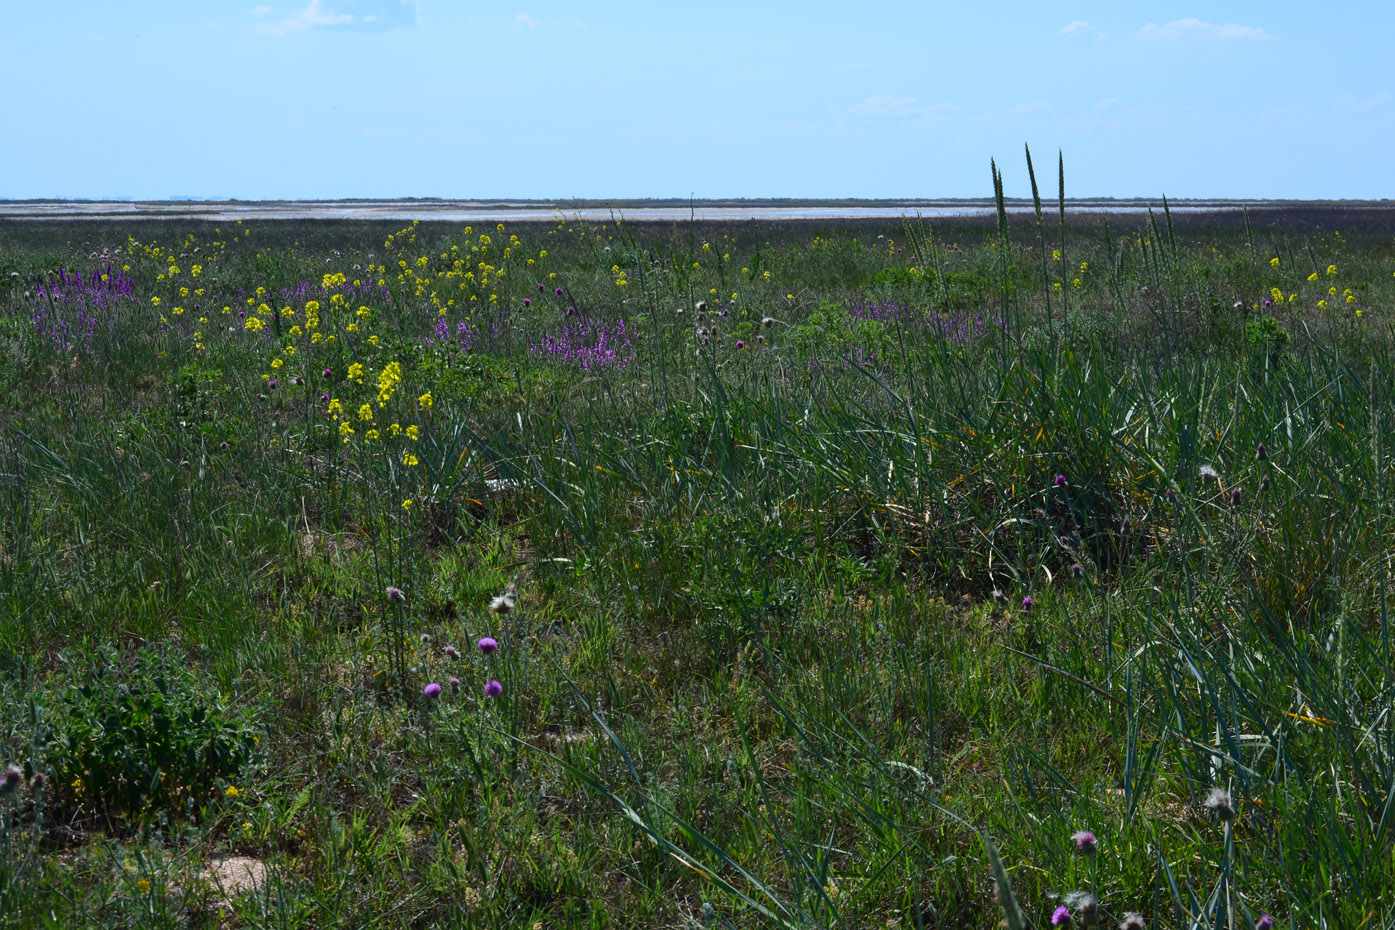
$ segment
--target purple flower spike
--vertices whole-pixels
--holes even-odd
[[[435,682],[431,682],[426,685],[423,690],[423,694],[429,698],[436,698],[441,693],[442,689],[441,685]]]
[[[501,695],[503,691],[503,685],[497,680],[490,680],[485,687],[485,694],[490,697],[497,697]]]
[[[498,642],[492,637],[483,637],[478,642],[478,647],[484,654],[489,655],[498,649]]]
[[[1090,855],[1096,852],[1097,838],[1093,831],[1083,830],[1075,833],[1071,837],[1075,844],[1078,852],[1084,855]]]
[[[327,403],[330,399],[330,395],[327,393],[322,393],[321,397],[321,401]]]
[[[1035,605],[1033,598],[1029,596],[1025,596],[1022,600],[1021,604],[1023,609],[1030,611]]]
[[[1057,907],[1054,911],[1051,918],[1051,923],[1053,927],[1069,926],[1072,921],[1071,913],[1068,907],[1063,905]]]
[[[1064,474],[1057,474],[1054,480],[1054,485],[1057,487],[1063,487],[1068,484],[1068,480]]]

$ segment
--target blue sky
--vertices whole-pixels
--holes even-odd
[[[1028,193],[1022,146],[1027,141],[1054,190],[1056,150],[1064,149],[1069,195],[1277,198],[1395,197],[1395,70],[1388,65],[1395,6],[1386,2],[1275,3],[961,2],[606,2],[391,0],[277,0],[128,3],[0,0],[7,33],[1,102],[0,197],[645,197],[926,197],[990,195],[989,157],[1003,165],[1009,195]]]

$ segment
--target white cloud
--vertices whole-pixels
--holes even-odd
[[[1383,108],[1391,102],[1392,98],[1390,93],[1383,91],[1367,98],[1360,98],[1354,95],[1345,95],[1337,99],[1334,103],[1334,108],[1344,113],[1369,113]]]
[[[905,97],[897,97],[890,95],[879,95],[868,98],[849,110],[850,115],[861,116],[908,116],[914,113],[915,98]]]
[[[265,5],[259,5],[254,7],[251,12],[254,17],[259,18],[265,17],[272,12],[271,8]]]
[[[899,97],[892,95],[876,95],[868,98],[848,110],[848,115],[859,117],[889,117],[900,118],[939,115],[964,111],[964,107],[948,103],[921,104],[914,97]]]
[[[515,17],[518,24],[525,28],[532,29],[536,29],[544,25],[542,21],[534,18],[523,12],[519,12]]]
[[[1043,115],[1051,111],[1050,105],[1040,100],[1021,103],[1015,106],[1008,111],[1008,115],[1013,116],[1034,116]]]
[[[1075,20],[1058,30],[1058,34],[1065,36],[1070,36],[1086,38],[1090,38],[1096,41],[1100,41],[1107,38],[1107,34],[1102,31],[1095,25],[1086,21]]]
[[[274,36],[283,36],[320,29],[344,29],[364,31],[381,31],[400,25],[415,25],[418,20],[416,0],[310,0],[309,4],[290,18],[272,23],[257,23],[254,28],[261,33]],[[266,6],[259,6],[252,11],[255,16],[264,16],[271,11]]]
[[[1194,18],[1171,21],[1163,25],[1149,22],[1139,32],[1141,38],[1153,40],[1234,41],[1251,41],[1268,40],[1275,37],[1260,28],[1235,24],[1217,25]]]
[[[1095,104],[1093,109],[1096,111],[1102,111],[1117,107],[1120,103],[1119,98],[1113,97],[1109,97],[1101,100]]]

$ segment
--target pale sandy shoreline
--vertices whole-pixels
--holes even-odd
[[[555,222],[565,220],[603,222],[618,216],[632,222],[658,222],[754,220],[895,218],[920,214],[926,217],[992,215],[993,201],[960,200],[877,202],[866,205],[808,202],[785,206],[758,203],[718,202],[687,205],[629,203],[572,205],[563,203],[502,201],[398,201],[279,201],[273,202],[199,201],[0,201],[0,218],[35,220],[101,220],[172,219],[222,222],[280,220],[374,220],[472,222]],[[1160,200],[1093,200],[1067,201],[1069,213],[1130,214],[1163,209]],[[1224,212],[1241,210],[1241,201],[1189,201],[1170,205],[1173,212]],[[1014,213],[1032,212],[1031,203],[1014,201],[1007,208]],[[1047,211],[1055,215],[1055,203]]]

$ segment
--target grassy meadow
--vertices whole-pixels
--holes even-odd
[[[1395,417],[1395,209],[1255,209],[1246,214],[1065,215],[1052,200],[1037,213],[919,222],[409,224],[348,223],[6,222],[0,232],[0,765],[0,927],[946,928],[1092,925],[1140,928],[1395,928],[1395,686],[1390,619]]]

